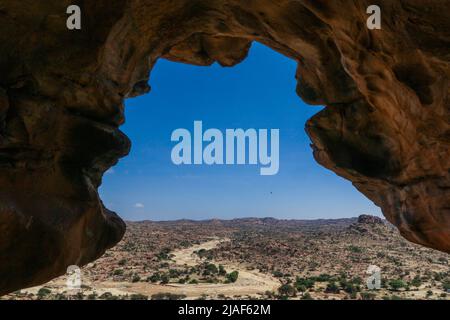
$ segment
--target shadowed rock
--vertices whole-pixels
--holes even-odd
[[[314,156],[320,164],[354,183],[355,187],[380,207],[388,220],[398,227],[403,236],[411,241],[450,253],[450,114],[449,110],[450,36],[449,3],[445,0],[361,0],[357,1],[299,0],[202,1],[198,0],[159,1],[155,0],[80,1],[82,12],[82,31],[69,31],[66,27],[66,8],[72,1],[26,1],[2,0],[0,7],[0,294],[42,283],[64,273],[70,264],[83,265],[95,259],[121,239],[126,227],[117,216],[104,208],[97,193],[103,173],[129,151],[129,140],[117,129],[123,122],[123,102],[125,98],[147,93],[150,89],[147,82],[151,68],[159,58],[199,65],[209,65],[216,61],[225,66],[231,66],[244,60],[252,41],[258,41],[297,61],[298,95],[308,103],[327,106],[307,122],[306,129],[311,138]],[[377,3],[382,9],[382,31],[366,29],[366,7]]]

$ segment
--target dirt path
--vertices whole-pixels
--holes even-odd
[[[153,284],[144,282],[134,283],[105,282],[98,286],[105,290],[117,294],[138,293],[150,296],[157,293],[165,293],[182,294],[186,295],[188,299],[195,299],[205,295],[212,297],[216,297],[222,295],[229,297],[240,296],[244,297],[249,296],[254,297],[263,294],[267,291],[275,291],[280,286],[280,282],[275,278],[269,275],[263,274],[256,270],[248,270],[243,266],[234,263],[224,262],[220,262],[228,272],[236,270],[240,273],[238,279],[235,283],[227,284],[207,284],[203,283],[199,284],[178,284],[172,283],[164,285],[158,284]],[[227,239],[216,239],[201,244],[192,246],[188,248],[177,250],[171,253],[175,256],[173,259],[177,265],[182,265],[193,266],[197,265],[202,261],[194,252],[202,249],[209,250],[214,248],[224,241],[230,241]],[[219,264],[219,262],[211,261],[211,263]]]
[[[280,284],[278,280],[270,275],[263,274],[256,270],[247,270],[246,267],[238,264],[224,261],[216,261],[212,260],[211,263],[223,265],[227,272],[238,271],[239,273],[238,279],[235,283],[225,284],[224,283],[212,284],[203,283],[197,284],[180,284],[174,283],[164,284],[154,284],[147,282],[139,282],[135,283],[111,281],[95,282],[91,282],[87,278],[85,284],[90,286],[99,296],[104,293],[109,292],[117,296],[122,295],[141,294],[149,296],[159,293],[164,293],[181,294],[186,295],[187,299],[195,299],[206,295],[210,298],[217,298],[220,294],[229,297],[257,297],[267,291],[276,291]],[[195,266],[203,261],[194,252],[202,249],[209,250],[213,249],[223,242],[230,241],[229,239],[214,239],[207,242],[187,248],[176,250],[172,252],[174,256],[172,260],[179,266]],[[55,292],[63,292],[67,290],[65,283],[65,277],[61,277],[45,285]],[[41,286],[23,290],[36,295]]]
[[[209,250],[216,248],[220,243],[230,241],[229,239],[215,239],[201,244],[192,246],[188,248],[176,250],[172,253],[174,256],[173,260],[174,260],[176,264],[180,265],[195,266],[202,262],[201,260],[194,252],[202,249]]]

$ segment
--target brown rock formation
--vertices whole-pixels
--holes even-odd
[[[314,155],[319,163],[351,181],[363,193],[381,207],[387,219],[398,227],[406,239],[450,253],[450,111],[449,81],[450,77],[450,3],[446,0],[189,0],[160,1],[156,0],[62,0],[32,1],[0,0],[0,294],[44,282],[65,272],[67,265],[90,262],[121,239],[125,228],[121,220],[102,205],[97,193],[103,172],[129,151],[129,141],[117,128],[123,123],[123,99],[149,92],[147,82],[152,65],[160,57],[191,64],[208,65],[216,61],[225,66],[231,66],[243,60],[252,41],[258,41],[298,61],[298,94],[308,103],[328,106],[307,122],[307,130],[313,142]],[[82,31],[69,31],[66,27],[66,7],[77,3],[82,9]],[[382,9],[382,30],[369,31],[366,27],[366,7],[377,3]]]
[[[368,215],[362,214],[364,215],[360,215],[357,220],[357,224],[361,224],[376,225],[378,224],[383,225],[384,223],[383,219],[380,218],[375,216]]]

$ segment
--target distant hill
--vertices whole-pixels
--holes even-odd
[[[336,230],[348,227],[355,223],[366,224],[383,224],[388,223],[383,219],[375,216],[367,215],[360,215],[359,217],[349,218],[327,219],[279,219],[271,217],[259,218],[254,217],[230,219],[230,220],[215,219],[199,220],[194,220],[186,219],[167,221],[157,221],[147,220],[136,222],[126,222],[129,224],[140,224],[168,226],[176,226],[203,225],[228,228],[263,228],[300,229],[332,229]]]

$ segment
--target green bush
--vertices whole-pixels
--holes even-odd
[[[179,277],[181,272],[179,270],[173,269],[169,269],[169,277],[171,278],[175,278]]]
[[[415,287],[420,287],[422,285],[422,281],[420,276],[418,275],[416,275],[412,280],[410,284]]]
[[[284,276],[284,275],[281,271],[275,270],[277,271],[273,271],[272,273],[274,277],[280,278]]]
[[[93,292],[94,293],[89,294],[87,297],[88,300],[96,300],[97,298],[97,293]]]
[[[182,294],[162,293],[158,293],[151,296],[151,300],[178,300],[185,299],[186,297],[186,295]]]
[[[374,300],[376,296],[376,294],[369,292],[361,292],[361,299],[364,300]]]
[[[206,270],[207,270],[212,274],[217,274],[219,271],[215,264],[209,263],[211,264],[207,264],[206,266]]]
[[[392,280],[389,282],[389,286],[395,291],[397,291],[401,289],[402,288],[406,287],[406,285],[403,280],[397,279],[396,280]]]
[[[169,254],[171,250],[169,249],[171,248],[164,248],[163,250],[159,252],[156,256],[157,256],[158,260],[166,260],[170,259],[170,255]]]
[[[331,282],[330,284],[329,282],[325,290],[326,293],[331,293],[336,294],[340,292],[340,289],[335,282]]]
[[[228,274],[227,275],[227,280],[232,283],[236,282],[238,278],[239,274],[239,272],[238,271],[234,271]]]
[[[123,266],[126,264],[127,260],[125,259],[121,259],[118,263],[118,265]]]
[[[68,300],[68,298],[65,294],[61,293],[57,293],[55,296],[55,300]],[[93,299],[89,299],[91,300],[95,300],[95,298]]]
[[[148,296],[141,294],[133,294],[130,296],[130,300],[148,300]]]
[[[161,275],[158,273],[154,273],[154,274],[148,277],[147,276],[147,281],[150,282],[155,283],[159,281],[161,281]]]
[[[106,292],[102,294],[99,298],[103,300],[117,300],[120,299],[116,296],[114,296],[111,292]]]
[[[37,296],[41,299],[44,298],[50,294],[51,294],[51,290],[47,288],[43,287],[45,288],[38,289],[40,290],[37,292]]]
[[[296,287],[298,291],[302,291],[303,292],[307,290],[305,289],[309,289],[313,287],[314,287],[315,282],[314,279],[308,278],[303,278],[297,277],[295,283],[295,287]]]
[[[346,293],[353,294],[357,293],[358,292],[362,290],[358,284],[354,284],[353,281],[348,281],[344,279],[341,279],[340,281],[340,285]]]
[[[309,292],[307,292],[303,294],[301,298],[303,300],[314,300]]]
[[[450,279],[449,279],[445,281],[444,281],[442,285],[444,290],[445,291],[449,291],[450,289]]]
[[[124,274],[124,270],[122,269],[117,269],[113,271],[113,275],[116,276],[122,276]]]
[[[219,265],[219,275],[224,276],[226,275],[226,271],[223,265]]]
[[[349,250],[354,253],[362,253],[363,251],[363,249],[362,248],[357,246],[352,245],[348,247]]]
[[[135,283],[140,281],[141,279],[141,277],[139,275],[135,274],[134,274],[132,278],[132,282]]]
[[[292,297],[296,295],[296,291],[294,287],[292,285],[288,284],[282,284],[278,289],[279,294],[282,296]]]
[[[170,278],[168,274],[163,274],[161,277],[161,283],[164,284],[168,284],[170,280]]]

